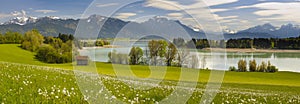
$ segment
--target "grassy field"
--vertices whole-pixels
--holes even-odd
[[[49,64],[43,63],[35,59],[35,53],[21,49],[19,44],[0,44],[0,61],[9,62],[18,63],[34,65],[46,66],[53,67],[68,69],[72,69],[72,64]]]
[[[182,81],[186,83],[197,81],[197,88],[192,90],[187,87],[179,90],[183,92],[191,92],[192,95],[188,101],[190,103],[199,103],[200,101],[210,75],[211,71],[205,70],[183,69],[175,67],[155,67],[150,71],[149,66],[134,65],[136,66],[120,65],[114,65],[107,63],[100,63],[90,64],[97,66],[96,70],[91,70],[91,66],[83,67],[76,67],[77,70],[97,72],[103,77],[97,80],[102,82],[112,95],[100,95],[100,91],[83,91],[86,92],[98,92],[91,94],[95,96],[82,96],[78,86],[77,86],[73,71],[67,70],[58,70],[54,68],[71,69],[73,68],[71,64],[45,64],[34,59],[34,53],[23,50],[16,45],[0,45],[0,74],[0,103],[56,103],[87,103],[87,101],[96,101],[94,99],[100,99],[109,101],[112,99],[118,99],[124,102],[131,103],[155,103],[170,95],[177,83],[181,73],[185,73],[185,77]],[[287,72],[269,73],[245,72],[225,72],[224,79],[220,90],[216,96],[213,102],[218,103],[284,103],[300,103],[300,81],[299,79],[300,73]],[[150,90],[135,90],[131,87],[124,84],[133,82],[129,80],[119,80],[113,76],[126,77],[130,76],[131,71],[137,76],[143,78],[151,78],[152,80],[146,81],[138,81],[134,84],[143,85],[148,84],[157,79],[164,79],[162,83]],[[199,77],[195,79],[188,78],[199,74]],[[98,83],[91,80],[87,80],[86,83]],[[125,67],[131,67],[130,71]],[[181,96],[185,94],[179,94],[176,96]],[[116,72],[112,70],[116,68]],[[162,74],[165,70],[166,74]],[[21,63],[19,64],[12,64],[14,63]]]

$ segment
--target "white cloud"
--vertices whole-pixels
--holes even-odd
[[[210,8],[211,12],[215,13],[216,12],[222,12],[230,10],[231,9],[211,9]]]
[[[182,13],[170,13],[166,15],[170,17],[176,17],[174,18],[181,17],[184,15]]]
[[[183,17],[181,21],[185,22],[185,24],[190,25],[192,25],[196,27],[200,27],[201,24],[203,28],[203,29],[209,31],[217,31],[219,30],[215,28],[220,26],[216,20],[223,19],[222,17],[215,17],[213,13],[216,12],[222,11],[226,11],[229,9],[210,9],[209,6],[218,5],[226,3],[230,3],[238,1],[239,0],[210,0],[200,1],[200,0],[192,4],[186,5],[182,4],[178,1],[166,0],[147,0],[145,5],[143,6],[147,7],[151,7],[166,10],[176,11],[180,11],[185,10],[183,11],[190,15],[194,17],[190,18]],[[170,14],[173,15],[180,15],[178,14]]]
[[[295,2],[293,3],[283,3],[274,2],[270,2],[266,3],[262,3],[254,5],[249,6],[245,6],[239,7],[237,8],[259,8],[264,10],[260,10],[253,13],[260,16],[270,16],[272,17],[264,17],[260,18],[262,20],[264,18],[265,18],[264,20],[270,20],[287,21],[291,21],[300,22],[300,12],[299,14],[300,7],[300,3]],[[279,16],[277,17],[273,17],[271,16],[273,15]]]
[[[35,12],[47,14],[48,13],[53,13],[58,11],[52,10],[35,10]]]
[[[165,0],[147,0],[145,5],[143,6],[148,7],[153,7],[166,10],[176,10],[174,11],[180,10],[180,4],[178,2]]]
[[[219,4],[231,3],[239,1],[237,0],[204,0],[204,1],[208,6],[221,5]]]
[[[120,4],[117,3],[109,3],[105,4],[97,4],[96,6],[101,8],[106,7],[115,6]]]
[[[26,11],[24,10],[20,10],[22,11],[16,11],[9,13],[13,16],[26,16]]]
[[[116,15],[116,18],[123,19],[128,19],[130,17],[137,15],[136,13],[120,13]]]

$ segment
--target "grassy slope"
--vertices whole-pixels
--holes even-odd
[[[153,76],[149,76],[151,73],[148,66],[134,65],[136,66],[121,65],[117,65],[113,66],[108,63],[96,63],[97,71],[102,74],[112,75],[116,75],[113,69],[113,67],[116,69],[120,76],[129,76],[130,72],[126,71],[126,67],[131,67],[133,73],[138,76],[143,78],[147,77],[160,79],[164,76],[164,79],[173,80],[178,80],[180,75],[180,71],[184,71],[187,73],[184,75],[188,77],[183,80],[188,81],[194,81],[197,79],[192,79],[189,76],[196,76],[200,72],[199,79],[198,77],[199,82],[207,82],[211,71],[200,70],[202,71],[190,69],[186,69],[180,70],[180,68],[174,67],[168,67],[166,75],[162,75],[160,75],[164,70],[159,67],[159,69],[152,69]],[[248,84],[274,85],[295,86],[300,86],[300,81],[299,79],[300,73],[287,72],[269,73],[246,72],[241,73],[237,72],[225,72],[224,83]],[[54,67],[62,68],[67,69],[71,69],[73,68],[71,64],[46,64],[38,61],[34,59],[34,53],[27,51],[23,50],[16,45],[8,45],[0,45],[0,61],[19,63],[35,65]]]
[[[46,66],[55,67],[59,68],[72,69],[72,64],[49,64],[43,63],[39,61],[34,58],[35,53],[21,49],[19,44],[0,44],[0,61],[10,62],[17,63],[28,64],[33,65]]]

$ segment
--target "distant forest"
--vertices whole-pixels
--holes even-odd
[[[252,39],[250,38],[232,39],[226,40],[228,41],[223,40],[215,41],[217,40],[199,39],[192,39],[191,41],[185,42],[184,43],[184,39],[178,38],[173,40],[174,44],[177,46],[186,46],[190,48],[202,49],[205,48],[246,48],[265,49],[284,49],[299,50],[300,48],[300,35],[299,37],[287,38],[256,38]]]

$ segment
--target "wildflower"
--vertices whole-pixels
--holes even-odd
[[[116,97],[114,95],[110,98],[115,99],[116,99]]]

